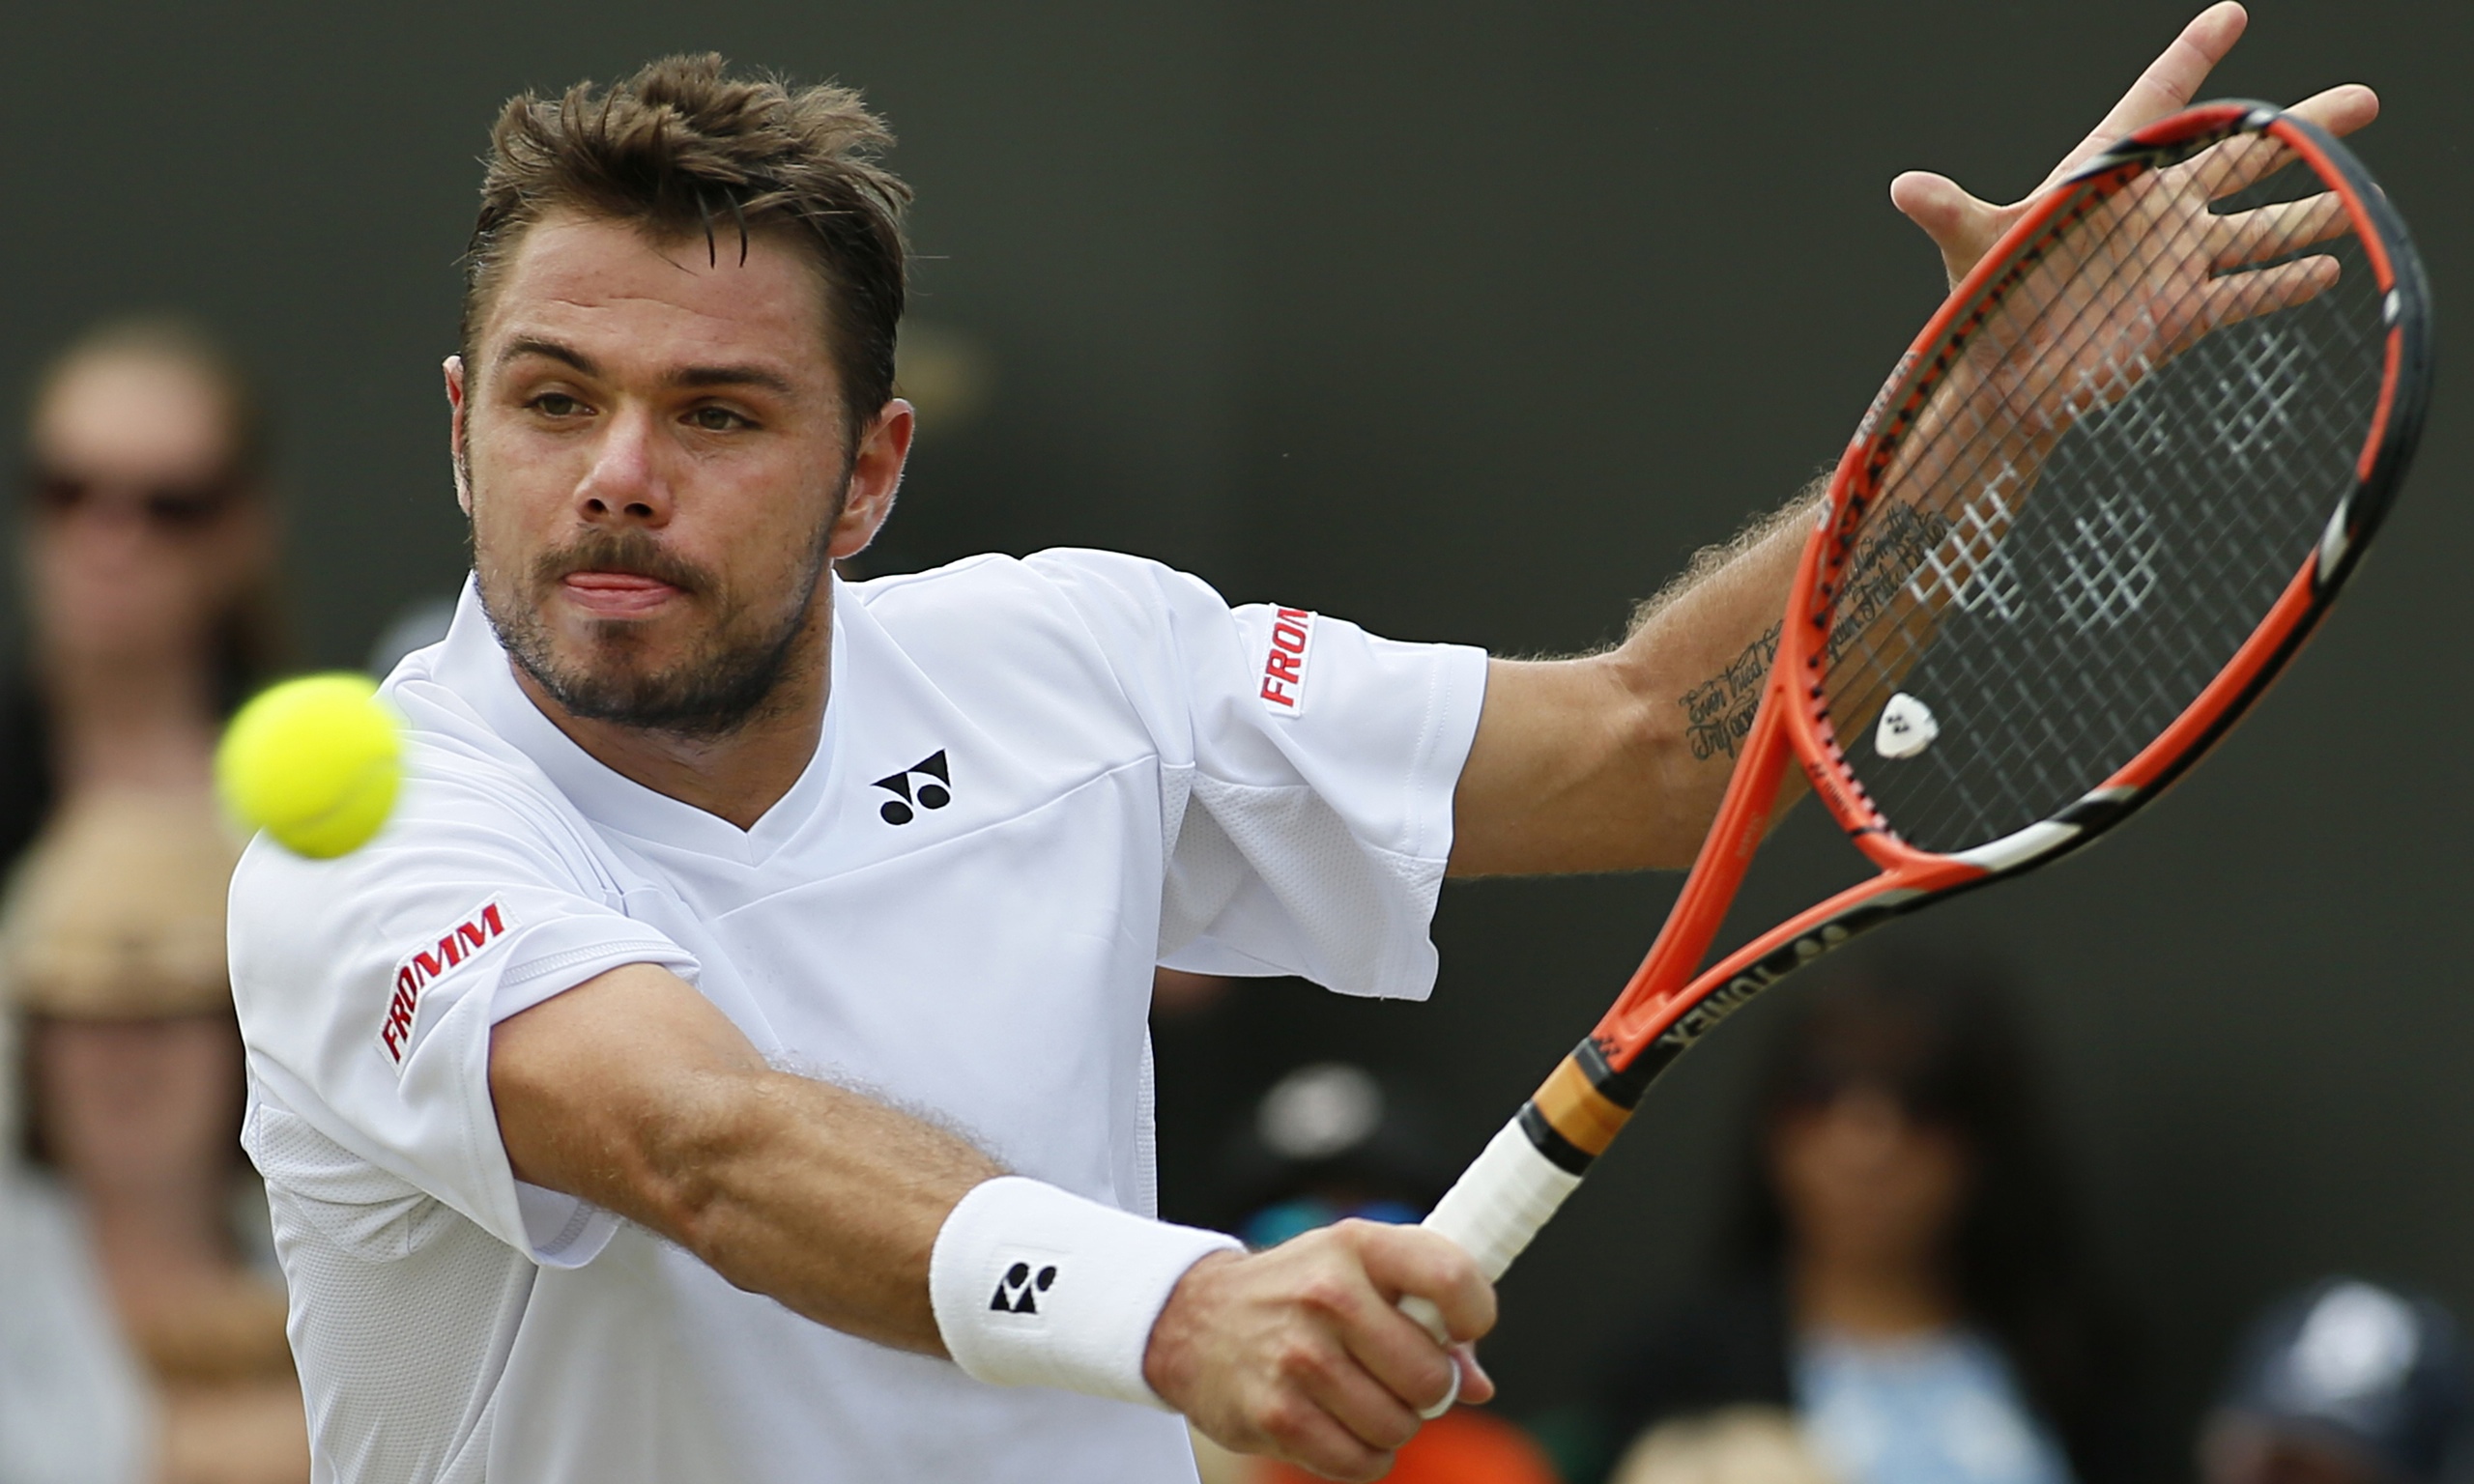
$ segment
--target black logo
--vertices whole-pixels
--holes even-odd
[[[1055,1281],[1059,1270],[1053,1265],[1043,1266],[1035,1276],[1028,1263],[1016,1262],[1001,1277],[990,1304],[991,1311],[1022,1314],[1037,1314],[1036,1294],[1048,1291]]]
[[[946,753],[941,749],[907,769],[875,782],[872,786],[887,790],[897,796],[882,804],[878,813],[887,823],[900,826],[916,817],[911,802],[928,811],[941,809],[951,802],[950,776]],[[922,775],[914,790],[912,781],[913,775]]]

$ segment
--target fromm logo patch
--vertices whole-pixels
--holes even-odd
[[[407,1056],[422,993],[432,983],[482,953],[504,936],[515,920],[499,899],[488,900],[431,945],[416,951],[397,963],[392,982],[392,990],[379,1036],[381,1050],[400,1072]]]
[[[1257,693],[1267,708],[1276,715],[1301,716],[1306,700],[1307,667],[1315,616],[1311,612],[1290,608],[1276,609]]]

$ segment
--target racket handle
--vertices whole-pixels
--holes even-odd
[[[1537,1149],[1516,1118],[1500,1130],[1424,1221],[1424,1228],[1449,1238],[1469,1252],[1489,1283],[1498,1280],[1580,1183],[1580,1177],[1558,1167]],[[1425,1298],[1412,1295],[1401,1298],[1399,1307],[1448,1349],[1453,1344],[1439,1310]],[[1423,1416],[1431,1419],[1449,1410],[1458,1398],[1459,1371],[1455,1362],[1450,1394]]]

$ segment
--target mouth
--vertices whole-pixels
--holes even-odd
[[[561,581],[561,588],[569,603],[589,617],[607,619],[633,619],[650,615],[674,599],[684,596],[683,587],[637,573],[611,571],[580,571],[567,574]]]

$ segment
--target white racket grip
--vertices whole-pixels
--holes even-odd
[[[1489,1282],[1497,1281],[1580,1183],[1581,1177],[1560,1168],[1539,1152],[1515,1119],[1499,1131],[1423,1222],[1424,1227],[1451,1239],[1471,1254]],[[1440,1313],[1427,1299],[1411,1294],[1400,1298],[1399,1307],[1448,1349],[1453,1344]],[[1455,1363],[1450,1394],[1422,1416],[1438,1417],[1457,1401],[1460,1375]]]

